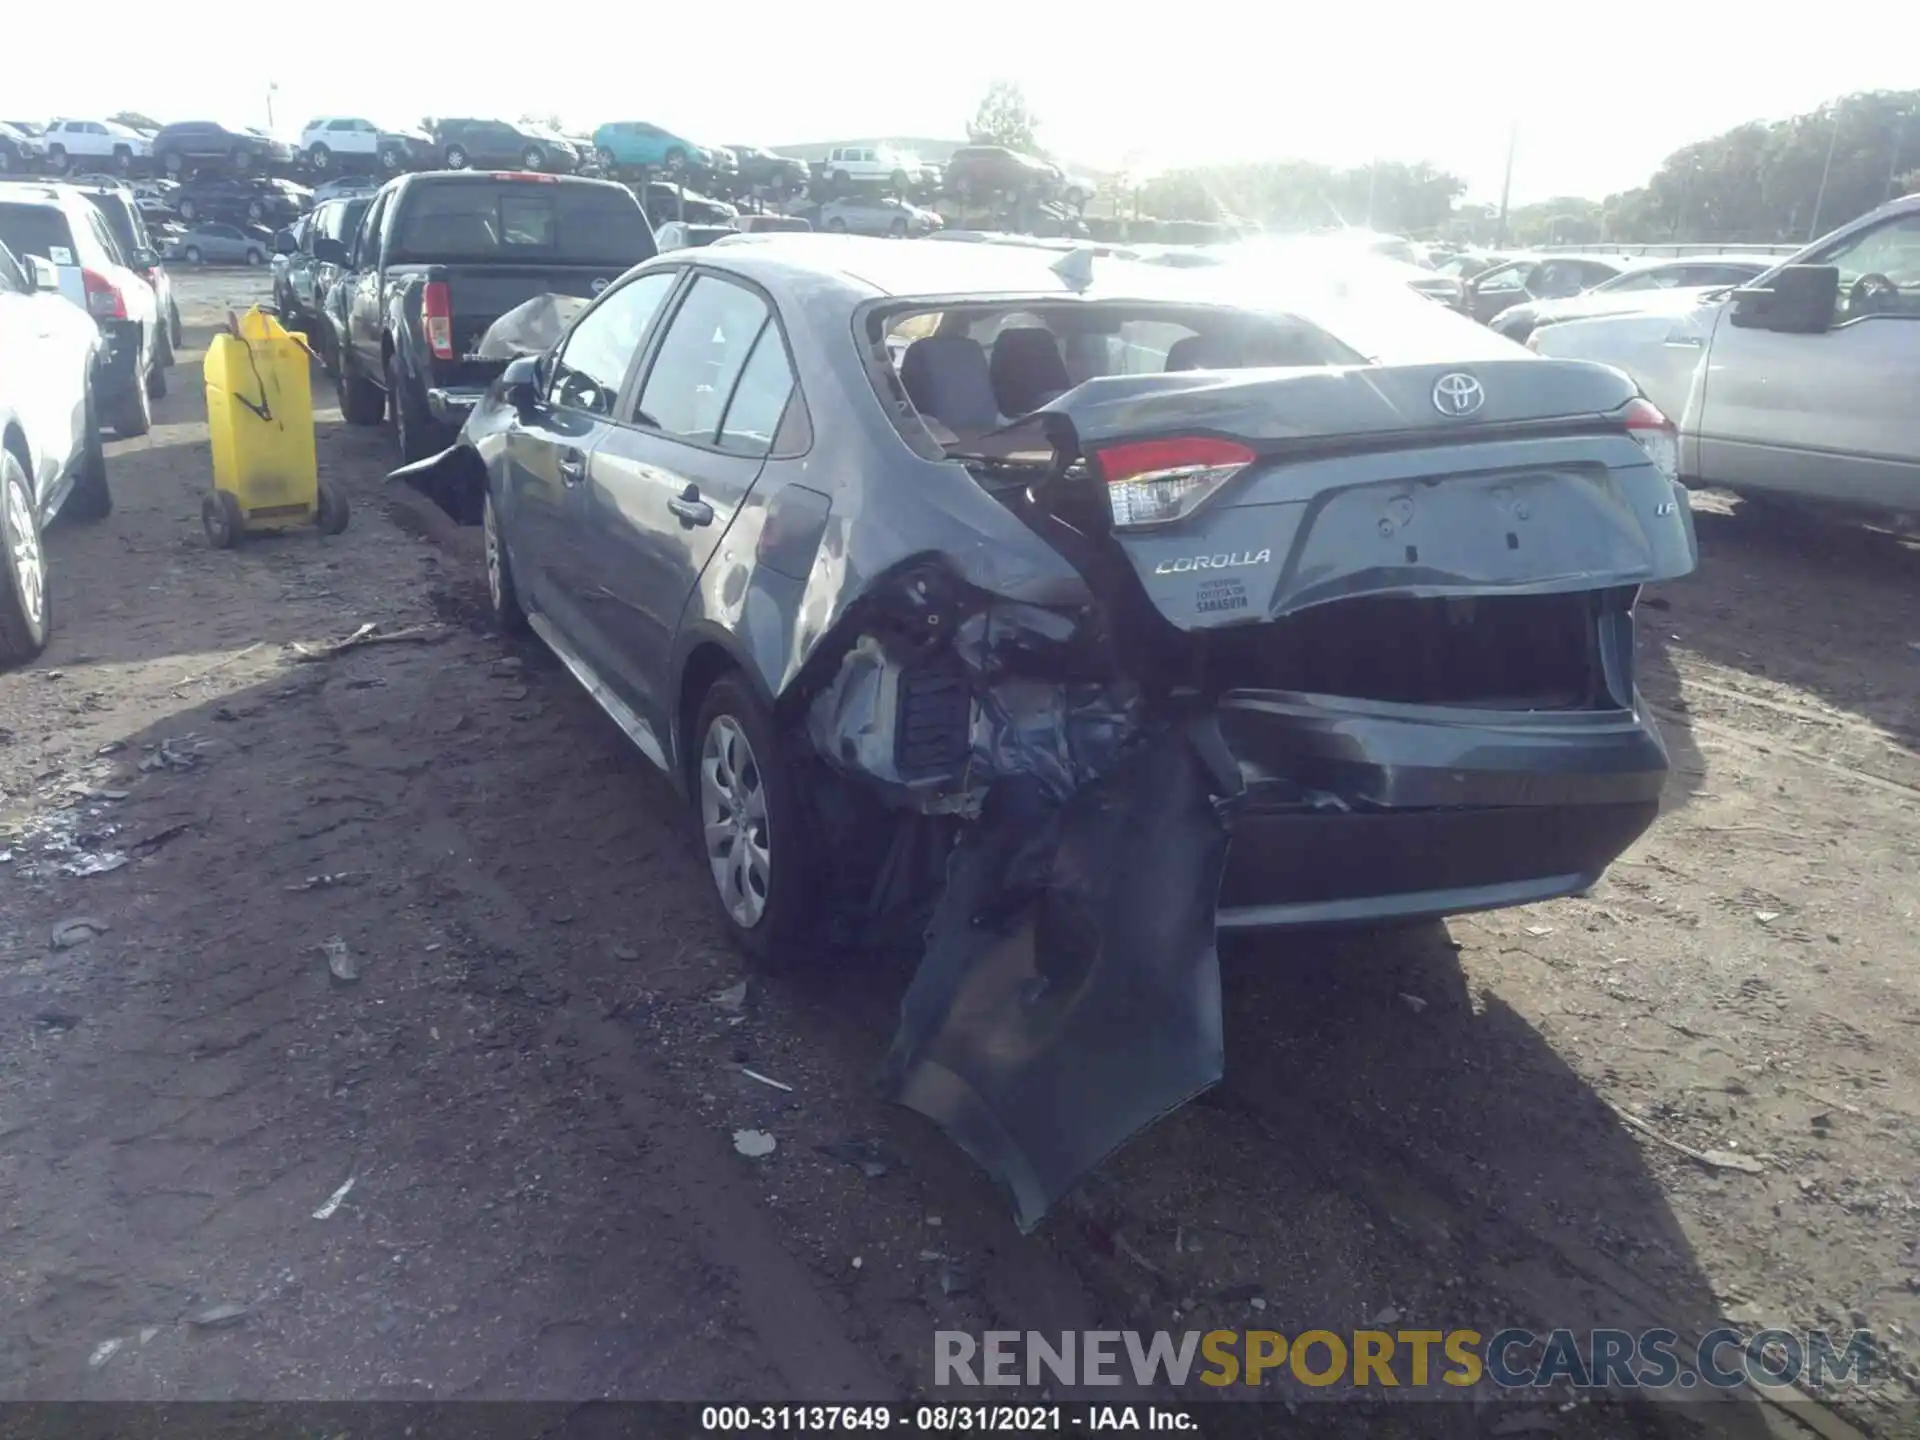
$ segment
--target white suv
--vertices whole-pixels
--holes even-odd
[[[45,147],[47,164],[54,173],[64,174],[74,169],[93,169],[94,165],[77,162],[104,162],[105,167],[119,173],[129,172],[136,160],[151,160],[152,140],[129,127],[110,121],[60,119],[50,123],[41,139]]]
[[[309,122],[299,135],[298,150],[316,174],[329,175],[348,168],[372,170],[395,175],[409,168],[414,161],[427,158],[431,146],[425,137],[382,128],[364,117],[319,117]]]
[[[898,192],[907,190],[920,178],[919,160],[884,146],[843,146],[832,148],[823,166],[824,176],[837,192],[852,184],[879,182]]]

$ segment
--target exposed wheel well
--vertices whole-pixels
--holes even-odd
[[[691,753],[692,731],[707,693],[718,680],[740,668],[732,655],[716,642],[702,641],[690,654],[682,671],[677,708],[676,764],[681,781],[688,781],[687,758]]]
[[[10,423],[7,427],[4,436],[0,436],[0,448],[12,453],[19,461],[31,480],[33,469],[31,455],[24,433],[16,423]]]

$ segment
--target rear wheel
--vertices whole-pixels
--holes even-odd
[[[176,359],[176,342],[173,335],[173,325],[170,317],[161,317],[156,342],[156,363],[163,371],[174,364]]]
[[[386,400],[378,386],[358,376],[350,354],[343,350],[338,359],[336,379],[336,392],[343,416],[349,424],[368,427],[379,425],[384,419]]]
[[[250,266],[260,266],[266,264],[266,257],[264,252],[257,249],[248,249],[246,256],[246,263]]]
[[[798,817],[790,768],[782,761],[770,712],[739,676],[730,674],[717,681],[704,698],[690,737],[694,746],[690,779],[700,842],[723,917],[736,944],[763,961],[788,958],[808,927],[810,868],[797,833]]]
[[[446,167],[453,170],[463,170],[470,167],[470,157],[463,147],[456,145],[450,145],[445,152]]]
[[[156,335],[154,343],[154,354],[152,363],[147,375],[145,385],[147,395],[151,401],[163,398],[167,395],[167,378],[165,367],[167,362],[161,338]]]
[[[491,613],[495,624],[504,633],[517,636],[529,633],[530,627],[520,601],[489,485],[483,501],[482,528]]]
[[[176,304],[170,301],[169,306],[168,333],[170,344],[170,352],[177,353],[183,343],[183,324]]]
[[[159,158],[159,165],[161,170],[170,177],[178,178],[183,172],[185,167],[184,157],[177,152],[163,152]],[[183,210],[183,218],[186,218]]]
[[[133,157],[130,148],[123,146],[115,146],[112,157],[113,169],[118,173],[125,174],[131,170]]]
[[[32,486],[18,456],[9,448],[0,450],[0,663],[15,664],[33,659],[45,648],[49,631],[45,562]]]
[[[187,245],[182,252],[183,259],[188,263],[196,266],[201,264],[203,260],[203,253],[197,245]]]
[[[250,170],[252,162],[252,155],[244,146],[237,146],[230,152],[229,161],[235,173],[245,173]]]
[[[215,491],[204,496],[202,508],[203,528],[212,547],[218,549],[232,549],[245,539],[244,518],[236,498],[231,492]]]
[[[908,233],[908,222],[903,218],[896,218],[889,223],[889,234],[896,238],[904,238]]]
[[[536,146],[529,146],[523,153],[521,158],[525,169],[538,172],[545,167],[546,157],[544,151]]]
[[[394,146],[385,146],[379,152],[379,162],[383,170],[390,174],[398,174],[404,167],[405,157],[399,148]]]
[[[83,522],[104,519],[112,511],[112,496],[108,480],[106,458],[98,421],[93,385],[90,379],[85,388],[84,415],[86,434],[82,459],[71,489],[61,509],[61,517]]]
[[[836,216],[827,220],[825,226],[826,230],[833,233],[844,233],[847,229],[846,221],[840,217]]]
[[[316,526],[324,535],[338,535],[346,529],[349,522],[350,507],[345,494],[328,480],[322,478],[318,480]]]
[[[315,173],[326,174],[333,164],[333,158],[329,147],[322,143],[316,143],[308,150],[308,160]]]
[[[407,380],[397,355],[388,356],[386,372],[389,419],[393,427],[403,463],[411,463],[437,453],[448,443],[447,429],[421,413],[421,400]]]
[[[50,171],[55,174],[65,174],[71,167],[71,162],[65,147],[59,144],[49,146],[47,154],[47,164]]]
[[[151,408],[150,373],[142,357],[136,355],[136,371],[129,394],[122,398],[120,411],[112,427],[120,438],[136,438],[148,434],[151,427]]]

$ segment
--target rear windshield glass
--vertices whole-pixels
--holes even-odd
[[[0,239],[15,256],[37,255],[56,264],[67,265],[78,263],[72,236],[65,216],[55,208],[0,203]]]
[[[391,252],[395,260],[595,263],[626,268],[657,253],[653,237],[639,204],[626,192],[600,186],[504,181],[494,184],[464,182],[423,187],[408,197]]]

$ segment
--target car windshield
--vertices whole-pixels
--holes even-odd
[[[657,252],[644,212],[628,193],[609,186],[503,180],[430,185],[408,199],[392,252],[397,260],[552,261],[627,267]]]
[[[15,256],[35,255],[60,265],[76,264],[72,234],[64,214],[54,207],[17,204],[0,204],[0,239]]]

